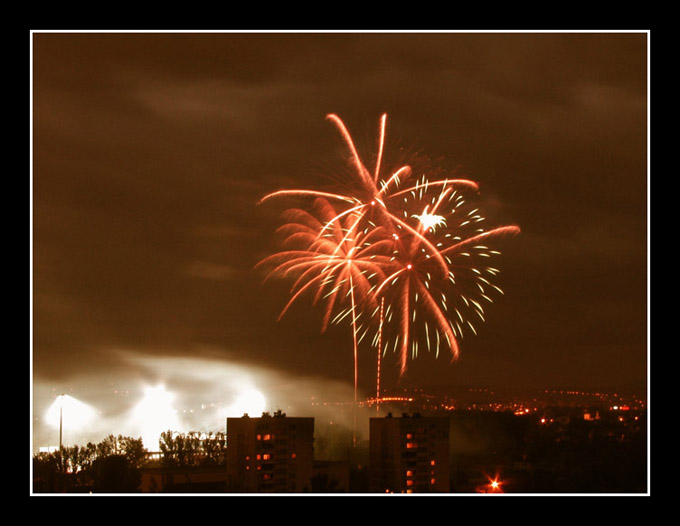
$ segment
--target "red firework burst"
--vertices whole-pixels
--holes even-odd
[[[402,165],[383,176],[383,154],[385,141],[386,115],[381,118],[377,153],[373,172],[366,168],[344,123],[333,113],[327,117],[338,128],[349,151],[352,168],[349,194],[306,189],[280,190],[266,195],[260,202],[276,197],[290,196],[315,198],[314,214],[302,209],[292,209],[287,212],[288,223],[281,228],[290,242],[302,247],[272,255],[261,263],[275,266],[269,276],[294,276],[295,280],[289,301],[281,315],[304,293],[313,293],[314,303],[327,300],[322,330],[327,326],[335,309],[349,299],[349,307],[341,310],[334,320],[339,321],[351,314],[354,342],[356,398],[356,370],[359,323],[362,312],[380,313],[376,338],[381,341],[385,332],[383,352],[390,344],[400,353],[400,373],[406,372],[410,346],[412,356],[417,355],[418,343],[423,341],[438,352],[441,344],[448,347],[454,360],[459,354],[458,339],[463,336],[463,329],[475,331],[472,322],[465,317],[471,312],[484,321],[483,301],[491,301],[491,291],[503,292],[491,282],[498,270],[480,262],[499,253],[486,247],[485,241],[499,235],[520,232],[516,225],[484,230],[481,226],[482,219],[477,210],[466,207],[461,190],[478,191],[478,183],[465,179],[411,180],[412,172],[410,165]]]

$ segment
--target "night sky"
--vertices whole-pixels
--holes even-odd
[[[498,240],[501,295],[490,308],[477,336],[463,338],[458,362],[423,352],[399,381],[397,356],[385,357],[383,387],[478,386],[493,389],[646,389],[648,372],[648,106],[648,33],[307,33],[179,33],[33,33],[32,41],[32,389],[37,441],[45,408],[63,391],[94,406],[112,422],[121,422],[143,386],[163,383],[177,394],[177,404],[197,406],[220,398],[226,405],[246,383],[264,393],[272,410],[311,396],[352,397],[353,367],[350,327],[343,324],[320,334],[320,313],[301,302],[277,323],[276,318],[288,299],[287,283],[264,281],[254,264],[280,249],[280,213],[294,201],[256,203],[267,193],[284,188],[318,188],[344,161],[345,147],[326,115],[334,112],[343,119],[362,152],[373,153],[381,113],[388,113],[387,143],[429,156],[437,167],[480,183],[478,201],[490,225],[517,224],[522,234]],[[360,360],[360,389],[370,396],[375,393],[375,355],[367,347]]]

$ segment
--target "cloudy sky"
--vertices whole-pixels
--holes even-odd
[[[385,357],[385,386],[473,385],[492,388],[643,389],[647,380],[648,106],[648,33],[248,33],[38,33],[32,35],[32,383],[36,416],[62,391],[97,404],[114,392],[133,399],[141,385],[173,381],[198,400],[209,383],[212,398],[245,378],[263,392],[275,385],[288,394],[315,381],[352,391],[353,371],[350,328],[340,325],[321,335],[318,313],[301,305],[275,321],[289,296],[285,283],[264,283],[255,263],[281,248],[276,232],[285,203],[256,204],[263,195],[282,188],[314,188],[343,161],[344,145],[325,115],[335,112],[342,118],[364,153],[374,150],[380,114],[388,113],[387,143],[429,155],[440,168],[479,182],[479,201],[490,223],[520,225],[521,235],[500,241],[499,284],[505,293],[494,303],[476,337],[464,338],[457,363],[422,352],[399,385],[396,356]],[[375,390],[375,356],[367,349],[360,362],[360,387],[369,394]]]

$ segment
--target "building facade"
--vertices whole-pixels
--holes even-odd
[[[310,417],[288,417],[280,411],[271,415],[263,413],[262,417],[252,418],[247,415],[239,418],[227,418],[227,491],[249,493],[287,493],[308,491],[314,468],[313,449],[314,419]]]
[[[424,417],[417,414],[410,416],[406,414],[399,418],[391,416],[370,419],[370,440],[369,451],[370,473],[370,491],[378,493],[419,493],[450,492],[450,484],[449,418],[444,417]]]

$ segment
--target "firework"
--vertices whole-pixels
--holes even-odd
[[[459,356],[459,341],[467,331],[475,333],[474,323],[484,320],[484,303],[493,301],[493,295],[503,291],[492,282],[498,270],[489,265],[490,258],[501,254],[485,245],[484,241],[492,237],[520,231],[516,226],[499,227],[486,231],[482,226],[484,219],[477,209],[471,209],[466,203],[463,194],[446,185],[432,184],[424,178],[414,188],[399,194],[403,196],[402,211],[404,221],[411,221],[419,236],[415,236],[406,231],[395,236],[391,262],[391,272],[372,293],[387,300],[387,306],[379,321],[381,328],[373,343],[380,345],[383,353],[390,348],[399,354],[401,374],[405,373],[409,356],[416,358],[420,346],[439,355],[441,347],[448,348],[453,360]],[[421,237],[427,237],[446,263],[447,271],[443,277],[439,270],[439,263],[421,241]]]
[[[377,329],[374,342],[378,347],[379,356],[391,346],[400,356],[400,368],[402,375],[406,370],[409,355],[416,357],[419,343],[439,354],[440,347],[448,348],[454,360],[459,354],[458,340],[468,331],[476,332],[471,317],[484,320],[484,302],[491,302],[493,293],[503,293],[491,280],[499,271],[487,263],[488,259],[500,253],[489,248],[485,242],[495,236],[520,232],[514,225],[485,230],[482,226],[483,217],[465,203],[463,192],[479,190],[476,182],[465,179],[420,179],[414,182],[412,166],[405,164],[387,169],[383,157],[386,127],[386,114],[381,117],[377,150],[374,167],[370,172],[358,152],[348,131],[341,119],[332,113],[327,117],[339,130],[349,153],[350,174],[344,186],[350,191],[339,193],[310,189],[280,190],[266,195],[261,202],[277,197],[314,198],[313,213],[303,209],[291,209],[285,215],[289,222],[279,229],[287,235],[287,242],[302,247],[275,254],[262,263],[274,265],[269,276],[294,277],[291,296],[281,315],[306,292],[312,294],[314,305],[322,299],[326,301],[322,330],[331,322],[351,318],[354,341],[356,395],[358,333],[369,331],[368,318]],[[331,320],[332,313],[343,304],[347,305]]]

